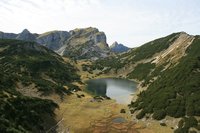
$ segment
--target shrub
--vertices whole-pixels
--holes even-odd
[[[145,112],[143,110],[139,112],[136,116],[137,119],[141,119],[145,116]]]
[[[167,126],[166,123],[160,123],[161,126]]]
[[[175,133],[188,133],[190,128],[192,127],[196,127],[198,125],[198,121],[193,117],[187,117],[189,118],[185,117],[184,118],[180,120],[178,125],[178,129],[175,130]]]
[[[157,120],[161,120],[161,119],[165,118],[166,114],[165,110],[163,108],[162,110],[158,110],[154,111],[154,113],[152,117]]]
[[[126,113],[125,109],[121,109],[120,112],[121,113]]]

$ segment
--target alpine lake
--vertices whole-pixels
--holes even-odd
[[[134,93],[137,89],[137,84],[136,82],[124,79],[110,78],[104,78],[100,79],[93,79],[86,81],[87,84],[86,89],[88,92],[94,95],[99,96],[107,96],[111,98],[112,99],[116,100],[117,103],[122,104],[129,104],[131,101]]]

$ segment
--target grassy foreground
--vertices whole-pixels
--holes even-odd
[[[55,111],[57,122],[59,120],[57,132],[65,132],[70,131],[70,133],[99,133],[106,132],[111,133],[122,132],[133,133],[131,132],[146,133],[172,133],[173,130],[168,126],[165,127],[161,126],[159,121],[154,121],[148,122],[141,120],[132,120],[135,116],[129,113],[127,105],[118,104],[113,100],[103,100],[102,102],[92,101],[93,97],[87,93],[83,91],[79,91],[81,92],[76,92],[72,95],[64,97],[63,101],[59,103],[59,108]],[[86,71],[82,71],[81,65],[85,63],[90,63],[88,62],[78,62],[76,67],[80,70],[79,73],[81,76],[81,81],[85,81],[91,78],[105,78],[105,75],[99,75],[97,76],[95,72],[91,74]],[[113,118],[123,117],[126,121],[126,122],[118,124],[112,122]],[[120,113],[120,109],[125,109],[127,113]],[[84,84],[78,86],[83,90],[84,90],[85,86]],[[109,77],[116,77],[116,75],[106,75]],[[84,95],[84,97],[78,98],[77,95]]]

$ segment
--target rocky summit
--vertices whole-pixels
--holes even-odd
[[[115,41],[110,47],[111,51],[117,53],[127,52],[130,48],[127,47],[122,44],[119,44],[119,43]]]
[[[31,33],[26,29],[24,29],[21,33],[17,35],[16,39],[20,40],[31,41],[35,41],[37,36],[39,36],[37,34],[33,34]]]
[[[101,57],[105,57],[108,55],[109,51],[109,47],[106,41],[106,36],[104,32],[100,32],[99,30],[95,28],[89,27],[90,28],[81,29],[77,29],[70,31],[70,34],[71,36],[67,41],[57,52],[61,55],[75,58],[80,59],[88,59],[92,58],[95,59]]]

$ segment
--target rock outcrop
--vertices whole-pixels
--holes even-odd
[[[32,41],[36,41],[36,37],[39,35],[30,33],[27,29],[24,29],[20,34],[19,33],[15,39],[19,40]]]
[[[65,41],[69,39],[70,36],[69,32],[65,31],[50,31],[52,32],[48,32],[41,34],[38,36],[36,42],[37,40],[37,44],[38,43],[49,48],[50,49],[55,51],[56,50],[57,50],[64,45]]]
[[[106,36],[104,32],[99,32],[99,30],[95,28],[90,27],[88,28],[81,29],[77,29],[70,31],[70,33],[71,37],[66,41],[65,45],[64,45],[56,52],[63,56],[67,56],[72,57],[78,59],[95,59],[101,57],[106,57],[109,53],[109,47],[106,41]]]
[[[3,39],[15,39],[17,36],[17,34],[12,33],[8,33],[0,32],[0,38]]]
[[[127,52],[130,48],[127,47],[122,44],[119,44],[119,43],[115,41],[110,47],[111,51],[115,53],[118,53]]]

